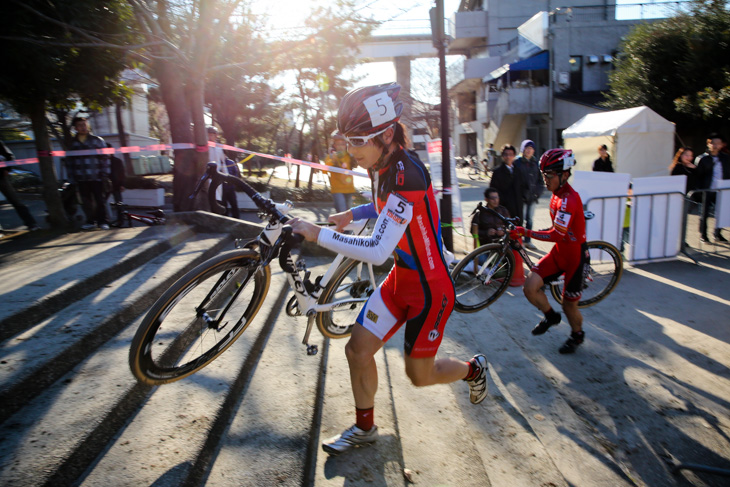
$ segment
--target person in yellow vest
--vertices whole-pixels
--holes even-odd
[[[329,172],[331,191],[333,198],[337,214],[351,209],[353,196],[356,192],[354,184],[354,178],[352,175],[333,172]],[[333,135],[333,146],[332,150],[325,160],[326,165],[350,170],[353,169],[353,159],[347,151],[347,143],[344,137],[336,131]]]

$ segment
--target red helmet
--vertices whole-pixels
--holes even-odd
[[[399,120],[403,109],[403,103],[397,98],[402,87],[396,83],[389,83],[358,88],[347,93],[343,98],[339,107],[337,119],[337,128],[340,134],[346,135],[359,134],[370,134],[386,128]]]
[[[544,153],[540,159],[540,171],[543,172],[552,171],[558,173],[568,170],[575,165],[575,159],[572,150],[566,149],[551,149]]]

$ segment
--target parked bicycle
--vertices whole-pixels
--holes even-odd
[[[455,310],[462,313],[470,313],[478,311],[494,303],[506,290],[515,272],[522,271],[517,269],[513,249],[519,253],[528,269],[533,265],[530,257],[519,241],[510,239],[508,230],[498,241],[480,246],[469,254],[456,265],[452,272],[456,291]],[[623,267],[623,259],[618,249],[609,243],[602,241],[591,241],[586,244],[591,258],[584,272],[584,289],[577,307],[582,308],[591,306],[601,301],[613,291],[621,278]],[[557,303],[562,304],[564,278],[562,274],[556,281],[546,283]],[[493,210],[480,204],[481,211],[490,211],[503,220],[508,229],[513,229],[516,218],[506,218]],[[594,215],[586,210],[585,215],[588,221]]]
[[[228,182],[251,197],[268,223],[259,236],[234,250],[225,252],[199,265],[181,278],[157,300],[143,320],[132,342],[129,357],[130,368],[139,381],[152,385],[160,385],[181,379],[203,368],[227,349],[250,325],[267,296],[271,277],[270,262],[277,257],[294,295],[287,304],[286,311],[290,316],[307,316],[307,324],[302,342],[311,356],[317,353],[317,346],[309,344],[309,337],[314,323],[325,337],[340,338],[349,336],[358,313],[363,304],[387,275],[388,266],[376,267],[339,255],[334,260],[324,275],[312,280],[303,258],[293,260],[291,251],[302,239],[300,235],[292,234],[287,213],[292,206],[290,202],[280,204],[264,198],[246,183],[237,178],[217,172],[216,163],[209,163],[205,174],[198,183],[191,198],[197,195],[206,180],[212,179],[208,192],[211,208],[219,214],[223,209],[215,200],[215,189],[223,182]],[[367,226],[362,221],[353,232],[363,232]]]
[[[122,202],[117,203],[112,203],[111,206],[117,209],[117,220],[111,223],[111,227],[132,227],[135,221],[151,226],[158,225],[164,225],[166,221],[165,213],[162,209],[156,209],[145,214],[130,213],[127,209],[127,205]]]
[[[468,177],[472,180],[485,180],[490,178],[490,172],[486,165],[479,161],[478,161],[476,157],[473,157],[469,168],[468,169]]]

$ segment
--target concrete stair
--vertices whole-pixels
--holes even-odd
[[[233,248],[230,232],[211,231],[239,223],[217,217],[191,215],[166,226],[69,235],[20,249],[0,246],[1,292],[0,339],[0,485],[15,486],[198,486],[336,486],[407,485],[406,469],[417,486],[553,486],[722,485],[713,477],[692,475],[673,477],[660,451],[644,433],[671,428],[676,439],[686,439],[674,422],[649,407],[636,388],[626,394],[627,384],[658,382],[715,420],[716,431],[703,440],[695,456],[718,463],[726,458],[730,381],[718,378],[711,395],[702,391],[701,381],[726,374],[728,345],[720,340],[703,342],[703,353],[684,351],[678,343],[699,340],[702,333],[681,326],[670,337],[655,328],[630,326],[610,305],[585,315],[589,340],[573,358],[556,355],[567,328],[539,339],[529,336],[529,325],[540,319],[518,290],[510,289],[495,305],[475,315],[452,314],[439,355],[465,359],[481,351],[490,359],[490,394],[481,406],[470,405],[464,382],[418,389],[409,384],[403,367],[402,329],[375,355],[380,376],[375,413],[381,437],[375,445],[337,457],[327,457],[318,445],[353,424],[354,410],[343,340],[325,340],[314,330],[312,342],[319,345],[319,355],[308,357],[301,342],[307,320],[288,317],[282,310],[291,293],[279,265],[273,263],[270,293],[252,324],[231,348],[198,374],[157,388],[138,384],[129,371],[127,357],[131,340],[148,306],[178,277],[217,252]],[[325,271],[330,261],[325,254],[306,258],[314,276]],[[640,344],[651,339],[656,359],[647,358]],[[236,231],[243,236],[257,233],[259,226],[243,226]],[[627,288],[642,278],[628,272],[624,276]],[[630,290],[616,290],[616,303],[629,298]],[[679,450],[688,457],[700,442]]]

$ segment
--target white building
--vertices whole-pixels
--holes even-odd
[[[576,0],[554,1],[512,0],[508,2],[491,0],[463,0],[448,25],[451,41],[448,48],[449,54],[463,54],[465,58],[461,76],[448,87],[453,110],[453,133],[457,156],[475,155],[482,159],[490,142],[497,150],[506,143],[518,147],[522,140],[528,138],[535,141],[538,153],[561,144],[561,131],[585,115],[605,110],[597,105],[602,99],[601,91],[608,89],[608,77],[621,40],[639,20],[617,20],[616,0]]]

